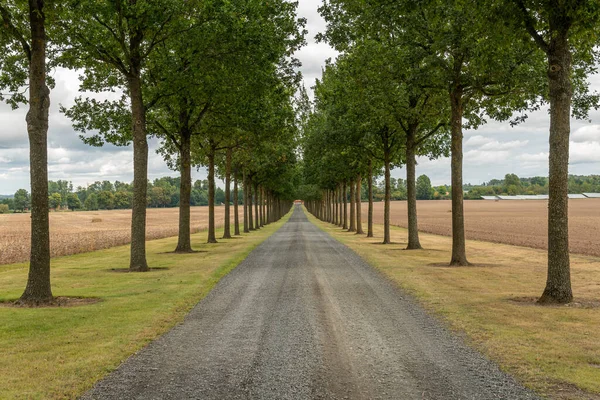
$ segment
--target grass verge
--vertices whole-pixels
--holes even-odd
[[[156,269],[146,273],[116,273],[111,269],[128,268],[129,246],[52,259],[52,283],[54,296],[83,297],[96,297],[102,299],[98,303],[74,307],[39,308],[12,308],[0,306],[0,399],[54,399],[75,398],[91,387],[98,380],[116,368],[121,362],[182,320],[189,310],[208,293],[221,278],[234,268],[254,249],[286,222],[291,213],[281,220],[249,234],[215,244],[206,244],[206,234],[192,234],[192,247],[203,252],[182,255],[170,253],[176,246],[177,238],[160,239],[147,242],[147,257],[149,265]],[[27,277],[27,264],[0,265],[0,301],[14,300],[21,296]],[[217,237],[223,234],[217,230]]]
[[[446,267],[451,257],[451,238],[428,234],[419,234],[424,250],[404,250],[407,244],[407,229],[391,227],[393,245],[380,245],[383,229],[376,224],[373,238],[346,232],[337,227],[320,221],[308,214],[311,221],[346,245],[404,289],[416,296],[425,307],[446,321],[453,330],[466,333],[472,344],[527,386],[548,397],[558,399],[600,399],[600,266],[600,258],[572,255],[571,262],[574,303],[567,306],[537,306],[534,301],[542,293],[546,278],[546,251],[479,241],[467,241],[467,255],[473,266],[454,268]]]

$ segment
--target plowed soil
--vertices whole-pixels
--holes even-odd
[[[131,210],[112,210],[104,211],[50,212],[50,228],[51,256],[54,257],[81,253],[113,247],[130,243]],[[28,261],[30,249],[30,213],[22,213],[0,215],[0,264],[4,264]],[[178,208],[167,208],[165,209],[148,209],[146,239],[151,240],[178,235]],[[192,232],[197,232],[208,228],[208,207],[191,207],[191,222]],[[216,206],[215,211],[215,222],[217,227],[222,226],[224,219],[224,206]],[[231,210],[232,216],[231,221],[233,224],[233,206]],[[240,218],[244,209],[240,207]]]
[[[528,200],[524,201],[505,200],[501,201],[472,201],[464,201],[466,238],[543,249],[547,249],[547,201]],[[570,252],[595,256],[600,256],[600,199],[571,199],[569,203],[569,226]],[[417,206],[419,230],[430,233],[451,236],[451,201],[419,201]],[[392,201],[391,206],[391,225],[407,227],[407,205],[405,201]],[[384,202],[376,202],[374,206],[374,223],[383,224]],[[368,203],[362,203],[362,217],[366,222]]]

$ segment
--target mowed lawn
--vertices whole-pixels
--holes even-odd
[[[129,356],[182,320],[188,311],[209,292],[218,280],[241,262],[249,252],[274,232],[288,219],[289,215],[278,222],[244,236],[214,244],[206,244],[206,232],[192,235],[193,248],[202,252],[182,255],[169,253],[176,247],[177,237],[147,242],[149,266],[158,269],[143,273],[116,272],[111,269],[128,268],[129,246],[52,259],[52,283],[54,296],[97,297],[102,300],[96,304],[57,308],[11,308],[0,305],[0,399],[53,399],[76,398]],[[27,274],[27,264],[0,265],[0,301],[16,300],[24,290]],[[223,233],[217,231],[217,238]]]
[[[351,248],[404,289],[415,295],[426,308],[446,321],[451,329],[467,333],[467,338],[474,346],[500,364],[502,369],[513,374],[526,385],[541,393],[557,399],[600,399],[600,258],[588,256],[571,256],[572,279],[575,302],[567,306],[537,306],[534,301],[543,291],[546,278],[546,252],[542,250],[478,241],[467,241],[467,256],[473,267],[447,267],[451,252],[451,238],[429,234],[420,234],[423,250],[406,251],[407,229],[395,227],[391,228],[392,245],[381,245],[382,225],[375,225],[375,238],[344,232],[339,228],[310,216],[310,220]]]

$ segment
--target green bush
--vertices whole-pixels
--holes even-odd
[[[6,204],[0,204],[0,214],[4,214],[9,213],[9,206]]]

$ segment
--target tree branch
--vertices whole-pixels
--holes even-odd
[[[7,28],[8,33],[16,39],[21,45],[29,62],[31,60],[31,48],[29,44],[23,35],[12,22],[12,17],[8,9],[1,5],[0,6],[0,14],[4,23],[5,30]]]
[[[524,0],[513,0],[521,12],[526,29],[532,37],[537,45],[547,54],[549,50],[549,46],[548,44],[537,31],[535,28],[535,21],[527,9],[523,1]]]

